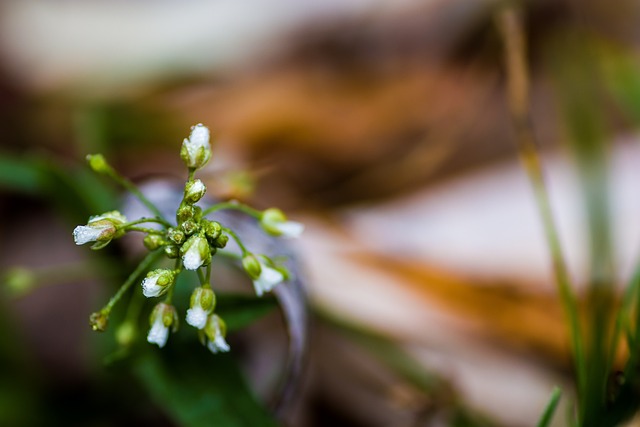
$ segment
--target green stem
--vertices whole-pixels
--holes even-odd
[[[572,290],[563,252],[554,219],[539,157],[537,151],[537,144],[530,113],[528,66],[526,60],[524,31],[521,19],[514,4],[508,4],[496,13],[496,22],[504,44],[504,59],[506,71],[509,106],[516,135],[518,151],[534,191],[539,213],[541,217],[548,246],[550,250],[555,281],[565,313],[569,321],[572,346],[576,365],[579,390],[584,391],[586,376],[584,352],[581,329],[579,321],[577,300]]]
[[[234,260],[241,261],[243,257],[240,255],[236,253],[230,251],[222,250],[219,249],[215,254],[232,260]]]
[[[128,222],[119,226],[120,228],[124,228],[135,225],[139,224],[152,222],[153,223],[157,223],[162,225],[166,227],[171,227],[172,225],[167,221],[161,218],[141,218],[139,219],[134,221]]]
[[[204,273],[200,267],[197,271],[198,277],[202,286],[205,286],[207,283]]]
[[[206,282],[209,286],[211,282],[211,264],[208,264],[206,270]]]
[[[245,246],[242,242],[239,236],[232,230],[226,227],[222,227],[222,230],[225,232],[234,239],[240,248],[242,252],[243,256],[247,255],[249,252]]]
[[[258,219],[262,216],[262,212],[253,208],[249,206],[236,201],[232,201],[228,202],[224,202],[216,204],[208,208],[203,211],[203,217],[211,213],[222,210],[227,210],[231,209],[240,211],[257,219]]]
[[[163,216],[159,209],[138,189],[137,186],[127,179],[119,174],[110,166],[110,165],[103,170],[106,174],[120,185],[130,192],[148,209],[157,217],[166,221]]]
[[[162,250],[156,250],[156,251],[149,253],[140,263],[132,273],[131,273],[123,284],[116,293],[109,301],[101,311],[104,314],[108,315],[113,307],[129,289],[143,272],[149,268],[162,254]]]
[[[152,234],[163,235],[166,233],[163,231],[144,227],[128,226],[127,228],[126,226],[126,231],[135,231]]]

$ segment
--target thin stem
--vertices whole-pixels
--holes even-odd
[[[143,227],[129,226],[125,228],[128,231],[135,231],[147,233],[151,234],[164,235],[165,233],[166,232],[155,229]]]
[[[509,4],[498,11],[496,18],[496,23],[500,31],[504,45],[504,59],[507,77],[507,89],[512,120],[517,136],[517,143],[520,156],[530,180],[543,224],[546,238],[551,254],[555,281],[565,313],[569,320],[572,345],[577,371],[579,390],[585,385],[586,375],[581,329],[578,316],[578,304],[572,289],[557,229],[555,224],[541,164],[537,151],[537,143],[531,119],[530,108],[528,67],[526,59],[525,36],[521,21],[521,17],[513,4]]]
[[[119,226],[119,227],[124,228],[134,225],[151,222],[152,223],[157,223],[162,225],[166,227],[171,227],[172,225],[167,221],[161,218],[141,218],[139,219],[134,221],[128,222],[124,224]]]
[[[206,282],[209,286],[211,282],[211,264],[208,264],[206,268]]]
[[[207,283],[205,275],[201,268],[200,267],[197,271],[198,277],[202,286],[205,286]]]
[[[156,250],[156,251],[149,253],[140,263],[132,273],[131,273],[123,284],[116,293],[109,301],[101,311],[104,314],[108,315],[114,306],[129,289],[142,273],[150,267],[162,254],[162,250]]]
[[[227,210],[231,209],[240,211],[257,219],[258,219],[262,216],[262,212],[251,207],[247,205],[241,203],[237,201],[232,201],[228,202],[224,202],[216,204],[208,208],[203,211],[203,216],[207,215],[214,212],[222,210]]]
[[[243,256],[249,253],[249,252],[245,246],[242,242],[239,236],[232,230],[226,227],[222,227],[223,232],[224,231],[234,239],[240,248],[242,252]]]
[[[228,258],[234,260],[241,261],[243,257],[240,255],[236,253],[230,251],[222,250],[219,249],[216,253],[216,255]]]
[[[167,291],[164,301],[165,303],[170,305],[172,302],[173,292],[174,294],[175,283],[174,283],[170,285]]]
[[[158,208],[130,181],[118,173],[110,165],[103,171],[111,178],[134,195],[140,202],[156,216],[164,220],[164,218],[162,214]]]

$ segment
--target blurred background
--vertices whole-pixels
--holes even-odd
[[[311,323],[306,368],[295,380],[298,390],[278,419],[292,426],[534,426],[555,384],[572,394],[572,368],[566,327],[552,278],[549,255],[530,184],[520,165],[506,99],[501,40],[493,19],[504,2],[456,0],[349,0],[146,1],[6,0],[0,6],[0,270],[7,279],[0,295],[0,425],[43,425],[88,426],[135,425],[267,425],[287,335],[275,311],[252,325],[224,365],[242,358],[236,381],[248,380],[246,402],[214,374],[182,389],[155,382],[163,369],[180,377],[181,355],[167,349],[169,364],[140,358],[104,364],[105,355],[113,353],[114,336],[92,334],[86,321],[134,267],[135,253],[127,240],[101,255],[74,246],[70,231],[93,214],[119,207],[123,192],[91,174],[84,162],[86,153],[102,152],[118,170],[139,184],[153,180],[176,183],[185,178],[178,148],[193,124],[204,123],[212,130],[214,157],[201,174],[213,198],[236,198],[262,209],[277,205],[308,228],[293,245],[308,294]],[[588,223],[580,196],[586,178],[575,170],[585,143],[605,169],[616,277],[621,284],[631,275],[640,239],[640,152],[637,130],[640,119],[640,6],[637,1],[535,0],[516,3],[524,19],[531,72],[532,119],[540,143],[552,203],[575,287],[583,287],[589,266]],[[218,358],[205,354],[200,370],[215,369]],[[248,411],[264,414],[252,421],[240,415]],[[555,425],[565,425],[562,407]]]

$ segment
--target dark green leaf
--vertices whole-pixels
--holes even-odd
[[[158,406],[180,425],[188,427],[214,426],[237,427],[274,427],[278,425],[267,412],[256,400],[250,391],[233,358],[234,354],[223,354],[213,355],[197,344],[180,343],[174,346],[170,344],[162,350],[150,349],[142,354],[134,365],[134,371]]]

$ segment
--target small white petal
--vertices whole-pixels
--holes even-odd
[[[147,337],[147,341],[152,344],[157,344],[161,349],[166,343],[168,338],[169,332],[169,328],[165,326],[162,320],[162,316],[158,316],[150,329]]]
[[[158,279],[160,275],[154,275],[150,277],[147,277],[142,281],[143,293],[145,297],[157,297],[162,292],[163,288],[157,284]]]
[[[200,179],[196,179],[193,183],[190,189],[191,194],[192,193],[198,193],[206,191],[206,187]]]
[[[198,329],[203,329],[207,323],[208,313],[198,305],[187,310],[186,321],[189,325],[196,327]]]
[[[208,349],[213,353],[224,352],[228,352],[230,349],[230,347],[222,335],[218,332],[215,337],[214,341],[209,341],[207,345]]]
[[[290,238],[296,238],[300,236],[304,230],[304,225],[301,223],[293,221],[286,221],[273,226],[280,232],[283,237]]]
[[[197,148],[201,147],[205,147],[209,144],[210,134],[209,129],[205,126],[201,124],[196,124],[198,125],[193,126],[189,139],[190,144],[191,144]]]
[[[188,270],[196,270],[202,265],[204,261],[201,256],[197,242],[191,245],[191,246],[183,256],[183,261],[184,267]]]
[[[261,296],[265,293],[270,291],[278,284],[284,280],[284,276],[281,272],[265,265],[264,263],[260,262],[261,266],[261,271],[260,275],[257,279],[253,281],[254,286],[257,296]]]
[[[76,245],[82,245],[91,242],[96,241],[104,231],[111,227],[107,226],[96,227],[88,226],[78,226],[73,230],[73,235]]]

